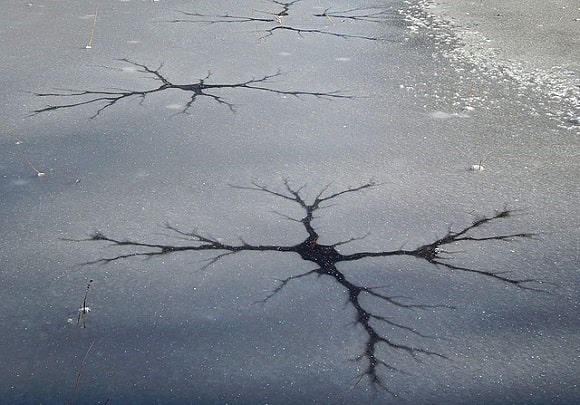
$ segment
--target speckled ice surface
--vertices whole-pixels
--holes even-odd
[[[1,403],[213,403],[217,404],[394,403],[423,404],[475,403],[570,404],[579,398],[578,375],[580,325],[578,307],[580,226],[578,126],[568,120],[575,116],[573,86],[545,92],[550,79],[535,82],[503,59],[466,46],[465,31],[418,2],[295,1],[282,24],[321,32],[264,31],[280,24],[172,22],[177,19],[196,19],[180,11],[207,16],[270,16],[282,7],[271,1],[139,1],[5,0],[0,13],[0,106],[0,239]],[[511,242],[486,241],[447,247],[453,264],[542,282],[543,292],[523,290],[491,278],[431,265],[418,259],[384,257],[338,265],[351,280],[432,308],[404,310],[367,300],[365,306],[430,338],[382,327],[385,336],[444,355],[411,357],[400,351],[380,349],[380,358],[403,372],[381,368],[380,375],[395,397],[357,378],[366,364],[350,361],[365,351],[365,337],[342,288],[325,277],[298,278],[265,303],[256,305],[278,285],[276,280],[309,271],[313,266],[292,253],[248,252],[228,256],[202,270],[210,255],[194,252],[92,265],[81,264],[128,251],[93,242],[73,243],[98,230],[111,237],[159,243],[184,243],[168,235],[164,223],[234,244],[293,244],[305,239],[304,227],[286,217],[300,217],[300,209],[285,199],[228,186],[258,183],[282,192],[284,178],[311,200],[327,184],[329,194],[375,180],[378,187],[342,196],[317,214],[313,222],[324,245],[362,237],[338,248],[343,253],[412,249],[506,206],[517,214],[481,231],[480,236],[520,232],[535,232],[538,237]],[[344,94],[355,98],[324,99],[239,88],[214,91],[236,111],[212,98],[200,95],[184,115],[191,93],[177,89],[121,100],[91,119],[101,105],[89,104],[31,114],[36,110],[91,98],[39,97],[35,94],[83,91],[147,91],[163,83],[122,58],[156,70],[173,83],[192,84],[209,75],[206,83],[239,83],[281,73],[268,83],[271,89]],[[370,7],[381,17],[363,21],[316,14]],[[76,323],[88,279],[93,279],[87,299],[86,329]],[[97,12],[91,49],[86,49]]]

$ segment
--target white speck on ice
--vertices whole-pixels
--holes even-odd
[[[485,169],[483,165],[481,164],[473,164],[475,165],[471,165],[469,169],[471,171],[477,172],[478,171],[484,171]]]

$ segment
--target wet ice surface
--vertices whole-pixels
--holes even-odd
[[[436,50],[431,31],[410,17],[379,22],[334,17],[314,18],[328,7],[338,12],[375,3],[297,1],[283,23],[326,32],[389,39],[384,41],[279,31],[262,40],[263,31],[280,23],[169,23],[182,15],[175,10],[215,15],[263,16],[257,10],[280,11],[272,2],[195,2],[100,1],[92,49],[86,49],[96,4],[63,1],[7,2],[1,15],[4,86],[0,185],[3,235],[1,242],[3,357],[1,403],[64,403],[72,397],[81,362],[83,366],[74,402],[147,403],[383,403],[392,399],[389,393],[374,391],[366,378],[353,387],[366,364],[349,361],[364,352],[365,337],[342,287],[326,276],[297,279],[264,304],[257,304],[278,285],[276,280],[310,271],[314,266],[291,253],[246,252],[227,257],[203,270],[210,253],[195,252],[85,266],[78,264],[129,252],[93,242],[73,243],[62,239],[81,239],[98,230],[110,237],[160,243],[180,243],[163,228],[164,223],[232,243],[289,245],[305,239],[304,227],[272,211],[296,218],[303,214],[294,203],[265,194],[231,188],[228,184],[249,186],[254,181],[282,192],[285,178],[310,200],[328,183],[330,194],[375,179],[381,186],[345,196],[321,211],[313,222],[323,245],[369,235],[340,247],[341,254],[416,248],[499,208],[522,209],[516,216],[486,228],[480,236],[520,232],[540,233],[539,239],[455,245],[452,263],[486,271],[508,271],[511,277],[542,279],[551,294],[525,291],[495,280],[433,266],[415,258],[377,258],[337,265],[351,280],[392,295],[407,296],[412,303],[456,307],[404,310],[368,300],[368,307],[433,339],[385,327],[381,331],[399,342],[432,350],[448,357],[418,356],[420,363],[399,350],[379,349],[380,358],[409,374],[383,369],[379,373],[401,403],[491,402],[568,403],[577,397],[578,325],[578,142],[574,132],[544,114],[543,98],[527,87],[513,98],[515,83],[493,80],[451,62]],[[162,84],[120,58],[158,69],[172,83],[196,83],[211,73],[208,83],[238,83],[282,71],[271,84],[273,89],[347,93],[355,99],[323,99],[243,89],[216,90],[214,94],[234,105],[235,113],[210,97],[198,97],[186,114],[179,114],[192,95],[177,89],[121,101],[90,120],[99,105],[93,104],[26,116],[48,105],[64,105],[71,99],[36,97],[33,93],[154,89]],[[76,324],[88,279],[94,279],[87,300],[86,329]],[[400,3],[388,3],[389,16],[399,16]]]

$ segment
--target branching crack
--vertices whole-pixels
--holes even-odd
[[[348,34],[323,28],[316,27],[315,21],[323,17],[334,24],[333,18],[361,22],[380,22],[395,19],[401,19],[401,17],[395,17],[390,10],[379,7],[367,7],[355,8],[334,12],[328,9],[321,13],[313,14],[309,27],[302,24],[309,24],[304,20],[300,26],[286,23],[286,17],[290,16],[292,7],[302,0],[286,2],[270,0],[270,3],[280,7],[277,11],[268,11],[254,10],[252,15],[239,15],[227,13],[217,14],[206,14],[194,12],[177,11],[186,18],[176,18],[168,22],[177,23],[224,24],[244,24],[248,23],[263,24],[269,24],[267,28],[257,31],[265,33],[259,39],[264,39],[272,36],[277,32],[292,32],[302,36],[306,34],[330,36],[345,39],[359,39],[375,41],[385,39],[380,37],[358,34]]]
[[[355,96],[344,94],[339,91],[324,92],[320,91],[294,90],[284,90],[269,86],[272,80],[283,75],[280,71],[257,78],[233,83],[207,83],[211,75],[209,74],[195,83],[181,84],[173,83],[160,72],[162,65],[155,69],[149,68],[148,66],[125,59],[119,61],[138,67],[140,72],[160,83],[158,87],[147,89],[130,90],[122,89],[100,90],[77,90],[65,89],[61,91],[45,93],[34,93],[39,97],[51,97],[77,100],[69,103],[50,105],[33,111],[33,115],[57,110],[73,108],[88,105],[101,105],[90,118],[96,118],[107,109],[125,100],[132,99],[137,99],[142,103],[149,95],[173,89],[190,93],[190,97],[183,107],[180,113],[187,113],[199,97],[207,97],[220,104],[228,107],[234,113],[234,105],[219,95],[214,94],[215,91],[240,89],[270,93],[285,96],[292,96],[297,98],[310,97],[321,99],[351,99]]]
[[[148,258],[190,251],[211,251],[216,253],[208,261],[205,267],[215,264],[223,258],[241,252],[262,252],[266,251],[297,254],[304,260],[316,265],[312,270],[278,280],[278,284],[268,295],[258,302],[266,303],[278,295],[290,284],[312,276],[329,277],[344,291],[348,304],[354,311],[354,325],[360,328],[364,338],[364,349],[354,360],[365,364],[355,386],[365,377],[374,388],[381,388],[395,396],[395,391],[389,386],[382,375],[381,368],[389,371],[406,372],[380,356],[379,347],[389,350],[401,352],[416,360],[421,356],[447,358],[442,354],[414,344],[401,342],[400,338],[390,337],[384,332],[385,326],[395,329],[406,335],[412,335],[421,340],[435,338],[369,308],[369,302],[381,302],[394,309],[411,311],[440,308],[454,308],[446,305],[434,305],[416,304],[408,297],[392,295],[382,291],[387,287],[366,286],[356,282],[344,271],[339,268],[340,263],[372,258],[408,257],[434,264],[436,268],[482,276],[493,281],[514,286],[520,289],[540,291],[541,281],[533,278],[513,278],[498,272],[473,269],[465,266],[451,264],[442,257],[445,252],[442,248],[459,243],[483,243],[493,241],[506,241],[533,238],[535,234],[522,232],[495,235],[479,236],[483,228],[510,217],[513,211],[504,209],[475,220],[470,224],[454,231],[449,229],[445,236],[415,248],[342,254],[336,247],[361,238],[354,238],[328,245],[318,243],[319,235],[312,223],[316,211],[326,206],[333,200],[377,186],[374,181],[332,193],[328,191],[330,185],[325,186],[311,201],[303,196],[304,186],[295,188],[286,180],[281,191],[256,183],[249,186],[231,186],[237,189],[260,192],[298,205],[305,215],[300,219],[292,218],[304,228],[306,236],[302,242],[292,245],[259,245],[247,243],[242,240],[235,244],[224,243],[215,238],[206,236],[196,231],[187,232],[166,224],[167,229],[185,242],[181,245],[161,244],[111,238],[97,232],[85,239],[74,241],[107,242],[116,247],[131,248],[131,252],[96,260],[89,263],[107,263],[135,257]]]

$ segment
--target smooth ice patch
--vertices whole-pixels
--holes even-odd
[[[10,182],[11,185],[16,186],[24,186],[30,183],[30,180],[22,179],[15,179]]]
[[[462,113],[449,113],[441,111],[436,111],[429,114],[432,118],[439,119],[461,118],[469,118],[469,115]]]
[[[184,104],[180,104],[176,103],[177,104],[170,104],[165,106],[165,108],[172,110],[181,110],[185,108],[185,106]]]

